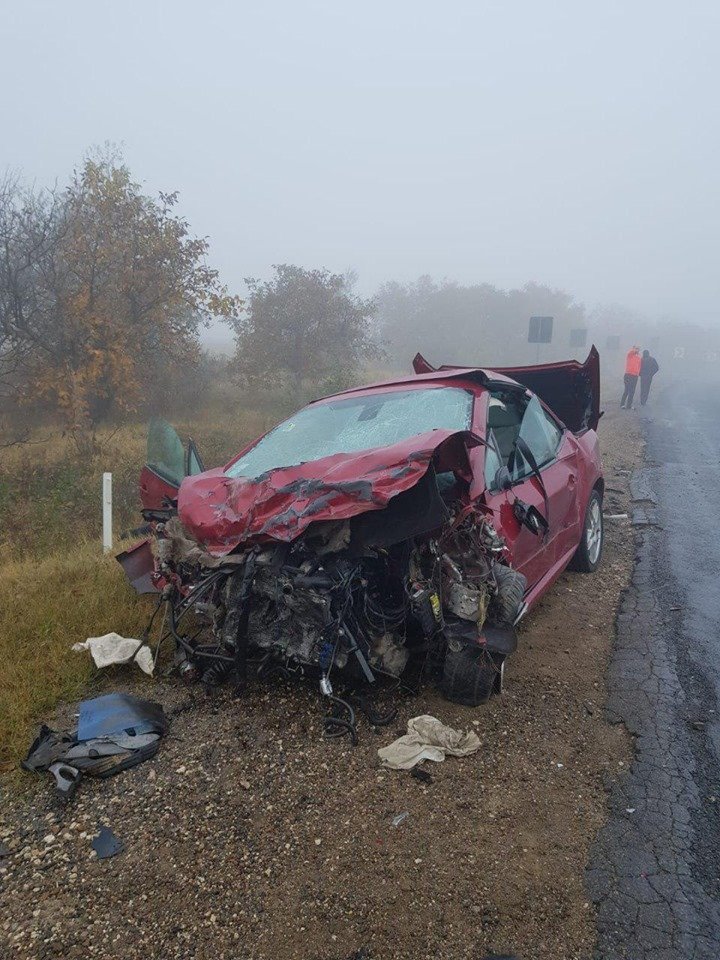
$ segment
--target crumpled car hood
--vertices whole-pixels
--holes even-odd
[[[292,541],[315,521],[345,520],[365,512],[384,509],[393,497],[413,487],[425,474],[436,453],[443,459],[444,450],[451,451],[452,467],[467,468],[466,449],[483,441],[468,432],[437,429],[390,446],[353,453],[338,454],[298,465],[272,470],[255,479],[226,476],[223,467],[184,479],[178,493],[178,513],[184,528],[213,555],[223,556],[240,545],[266,541]]]

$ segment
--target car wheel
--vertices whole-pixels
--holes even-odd
[[[578,572],[593,573],[597,569],[602,555],[604,534],[602,507],[602,498],[600,493],[596,488],[591,494],[586,510],[581,540],[568,568]]]
[[[512,568],[496,563],[493,568],[498,590],[497,594],[493,597],[489,611],[488,622],[496,626],[513,626],[522,606],[527,583],[525,576]]]
[[[486,702],[494,692],[500,692],[502,685],[503,664],[504,656],[483,650],[473,645],[463,645],[458,651],[448,648],[445,659],[442,686],[443,695],[452,702],[467,706],[477,706]]]

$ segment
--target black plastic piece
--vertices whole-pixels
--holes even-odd
[[[515,652],[518,644],[517,633],[514,627],[508,626],[501,627],[491,626],[485,626],[482,631],[479,640],[479,645],[490,652],[495,652],[507,656]]]
[[[92,846],[100,860],[112,857],[120,853],[124,850],[124,844],[122,840],[116,836],[110,828],[105,826],[101,826],[99,833],[92,841]]]

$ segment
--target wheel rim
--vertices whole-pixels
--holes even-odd
[[[602,518],[600,505],[598,499],[593,499],[589,508],[586,529],[586,543],[588,558],[593,565],[598,561],[600,555],[602,544]]]

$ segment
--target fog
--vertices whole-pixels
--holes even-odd
[[[41,185],[65,178],[90,146],[107,140],[122,144],[131,170],[150,190],[180,190],[182,211],[197,232],[210,238],[212,259],[230,288],[241,290],[244,276],[267,276],[272,264],[284,262],[358,272],[360,291],[370,293],[389,278],[407,282],[422,275],[510,287],[534,281],[562,288],[589,306],[614,301],[652,318],[716,324],[720,299],[719,46],[720,9],[716,3],[608,2],[600,6],[574,2],[456,3],[239,3],[63,4],[28,0],[4,5],[0,165],[18,169]]]

